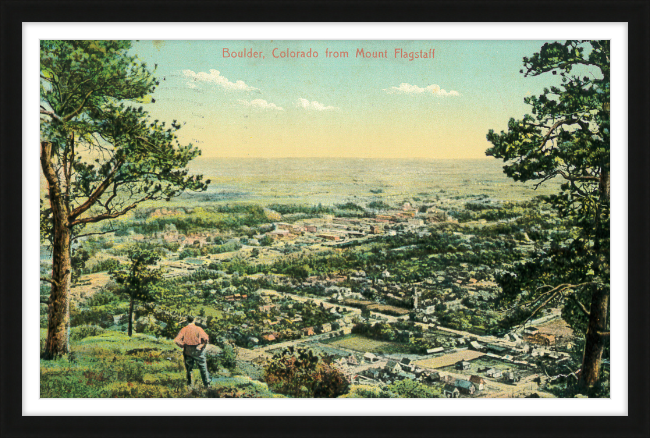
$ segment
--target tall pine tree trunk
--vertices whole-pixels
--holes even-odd
[[[606,333],[608,332],[609,288],[596,286],[592,294],[587,333],[586,334],[582,368],[579,384],[582,388],[591,388],[597,383],[600,373],[600,367],[605,344]],[[607,167],[603,166],[600,173],[599,192],[599,204],[596,217],[594,244],[597,259],[593,270],[601,275],[609,276],[609,268],[602,272],[601,256],[607,258],[605,265],[609,266],[609,227],[603,227],[603,214],[609,217],[610,187],[610,175]],[[600,251],[606,251],[607,254],[600,255]]]
[[[590,388],[598,381],[600,372],[600,365],[605,344],[603,335],[607,330],[607,321],[609,298],[609,290],[598,286],[592,295],[592,300],[590,310],[590,314],[583,359],[583,364],[579,383],[583,387]]]
[[[47,359],[52,359],[68,353],[69,349],[69,324],[70,320],[69,305],[71,274],[71,255],[70,251],[71,233],[68,220],[69,214],[68,208],[61,190],[60,183],[51,161],[52,144],[48,142],[41,142],[41,162],[44,175],[48,183],[48,188],[53,220],[53,254],[52,285],[48,308],[48,329],[46,345],[43,357]]]

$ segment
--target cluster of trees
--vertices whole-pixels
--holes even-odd
[[[305,398],[333,398],[345,394],[349,389],[349,383],[343,374],[325,361],[322,355],[310,349],[295,347],[288,347],[275,354],[270,360],[265,369],[264,376],[265,381],[273,391],[294,397]]]
[[[118,260],[113,258],[108,258],[103,260],[98,261],[91,266],[82,270],[82,274],[90,274],[100,272],[110,271],[114,270],[118,268],[120,264]]]
[[[391,208],[392,207],[388,204],[382,201],[371,201],[368,205],[369,210],[370,209],[377,210],[387,210]]]
[[[263,208],[255,205],[237,206],[198,207],[188,210],[185,214],[177,216],[166,216],[151,218],[134,218],[128,221],[123,221],[119,227],[124,230],[132,230],[137,233],[148,235],[152,235],[164,232],[170,229],[175,229],[178,233],[186,235],[207,230],[219,230],[223,231],[240,230],[246,228],[259,226],[270,222],[265,213]]]
[[[460,223],[465,222],[483,219],[487,221],[496,221],[517,218],[527,213],[531,206],[526,209],[526,203],[517,204],[511,203],[498,204],[491,202],[479,202],[473,201],[465,204],[465,209],[461,210],[455,211],[453,215]],[[532,208],[536,210],[538,205],[534,205]]]
[[[285,318],[280,319],[278,323],[270,327],[266,325],[265,320],[276,320],[280,315],[280,309],[275,309],[268,313],[259,311],[258,307],[263,304],[254,294],[245,301],[240,302],[236,312],[225,312],[218,318],[208,318],[208,331],[222,336],[228,336],[237,345],[243,347],[251,347],[250,337],[257,338],[260,343],[268,343],[261,336],[272,331],[280,341],[299,339],[302,335],[299,328],[307,326],[318,326],[335,320],[334,316],[320,307],[309,303],[299,303],[291,302],[293,309],[287,309],[282,303],[278,303],[290,318],[300,313],[303,319],[300,323],[295,324]],[[217,307],[223,303],[216,303]],[[244,322],[246,327],[241,327]]]
[[[333,206],[324,206],[320,203],[316,205],[279,204],[270,204],[268,208],[285,216],[283,220],[290,222],[316,217],[326,214],[342,217],[365,217],[370,215],[363,207],[351,202],[341,204],[337,204]]]
[[[242,245],[238,242],[228,242],[223,244],[217,245],[206,245],[199,247],[187,246],[179,253],[178,258],[182,260],[186,258],[204,256],[210,254],[219,254],[227,252],[233,252],[238,250],[242,248]]]
[[[503,330],[505,324],[501,324],[501,318],[492,311],[476,311],[476,309],[461,309],[452,311],[436,312],[439,324],[446,327],[469,332],[481,335],[486,334],[500,334]]]
[[[323,214],[334,214],[334,209],[329,206],[323,206],[320,202],[319,204],[310,206],[306,205],[298,204],[272,204],[267,207],[271,210],[277,212],[283,215],[288,215],[303,214],[317,216]]]
[[[340,210],[345,210],[358,211],[362,212],[366,210],[361,206],[352,202],[346,202],[348,203],[340,204],[336,204],[336,208]]]
[[[380,388],[376,388],[358,387],[352,396],[366,398],[442,398],[443,396],[440,387],[431,386],[409,379],[404,379]]]

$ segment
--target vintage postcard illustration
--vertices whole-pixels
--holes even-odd
[[[610,41],[138,41],[42,40],[40,47],[41,280],[40,295],[40,397],[45,398],[287,397],[292,398],[609,398],[610,184]]]

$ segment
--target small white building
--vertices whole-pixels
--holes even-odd
[[[363,356],[364,360],[365,360],[372,363],[377,361],[378,360],[377,356],[372,353],[368,352],[366,352]]]

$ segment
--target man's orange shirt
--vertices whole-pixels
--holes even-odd
[[[203,329],[193,324],[190,324],[185,327],[181,329],[174,341],[177,345],[181,346],[188,345],[198,345],[202,343],[208,343],[209,338]]]

